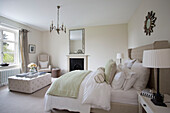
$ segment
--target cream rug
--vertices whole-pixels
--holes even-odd
[[[30,94],[26,94],[17,92],[13,92],[9,91],[8,86],[2,86],[4,87],[0,87],[0,113],[44,113],[44,97],[45,93],[49,87],[49,86],[46,87],[41,89],[41,90],[34,92],[36,93]],[[72,113],[67,111],[52,110],[52,112],[50,113]]]

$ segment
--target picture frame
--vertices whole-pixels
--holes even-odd
[[[29,44],[29,53],[35,54],[36,50],[36,45],[32,44]]]

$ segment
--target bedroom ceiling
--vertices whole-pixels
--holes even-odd
[[[16,21],[22,23],[39,30],[44,31],[48,31],[52,20],[54,20],[56,26],[56,13],[57,9],[56,6],[59,5],[61,6],[60,11],[60,24],[64,23],[67,27],[68,28],[73,28],[91,26],[104,25],[115,24],[128,23],[129,20],[135,11],[138,7],[141,1],[142,0],[0,0],[0,16],[2,16]]]

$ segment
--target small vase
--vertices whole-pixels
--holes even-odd
[[[28,71],[32,72],[36,72],[36,69],[34,68],[30,68],[30,70]]]

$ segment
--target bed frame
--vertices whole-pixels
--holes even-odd
[[[152,44],[147,45],[131,49],[128,49],[128,55],[130,59],[137,59],[142,62],[143,56],[143,51],[146,50],[157,49],[170,48],[170,43],[169,45],[168,41],[157,41]],[[138,113],[138,105],[125,104],[119,103],[113,103],[112,101],[111,106],[111,110],[109,111],[107,111],[99,109],[93,109],[92,107],[91,112],[94,113]],[[169,83],[170,77],[170,75],[167,75],[170,73],[170,69],[160,69],[160,90],[162,94],[166,93],[170,94],[170,87],[164,87],[166,86],[170,86],[170,81]],[[156,89],[156,76],[155,78],[154,73],[157,72],[153,69],[150,69],[151,73],[150,72],[150,77],[147,87],[152,89]]]

